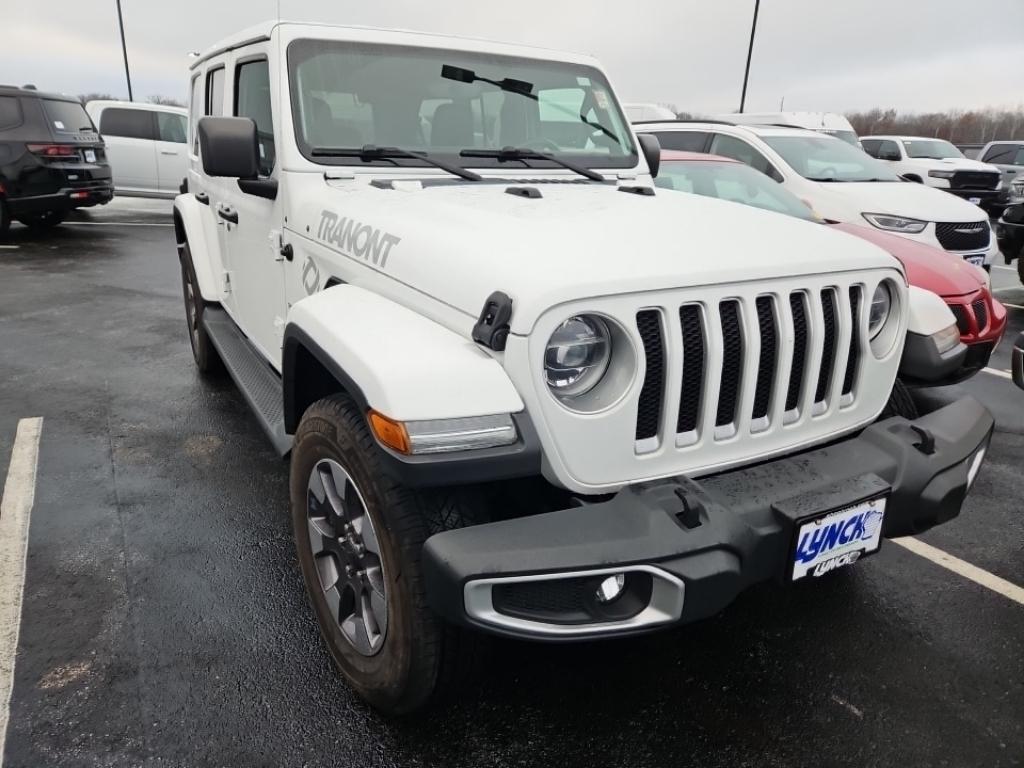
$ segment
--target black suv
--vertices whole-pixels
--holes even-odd
[[[114,195],[111,171],[106,159],[103,141],[82,105],[72,97],[38,92],[33,89],[0,85],[0,236],[6,231],[13,218],[34,229],[59,225],[70,209],[108,203]]]

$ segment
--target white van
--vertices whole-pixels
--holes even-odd
[[[858,137],[850,122],[842,114],[825,112],[792,111],[785,112],[739,113],[715,116],[715,119],[724,120],[740,125],[754,125],[796,127],[828,134],[854,145],[858,145]]]
[[[187,110],[171,106],[115,101],[91,101],[86,105],[86,109],[104,139],[117,195],[172,198],[176,195],[187,172]]]

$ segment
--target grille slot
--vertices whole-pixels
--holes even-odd
[[[936,223],[936,237],[944,249],[956,251],[979,250],[988,247],[990,239],[990,226],[987,222],[981,221],[979,222],[957,223]]]
[[[743,373],[743,365],[744,345],[740,325],[739,301],[728,300],[719,303],[719,309],[723,347],[723,355],[719,396],[716,418],[716,426],[723,426],[733,423],[736,418],[738,394]]]
[[[761,296],[756,299],[756,306],[761,342],[752,419],[767,419],[776,372],[778,348],[777,332],[772,299],[767,296]]]
[[[860,300],[860,289],[856,286],[850,286],[849,291],[852,323],[850,343],[842,392],[844,396],[852,393],[858,367],[860,340],[859,334],[860,330],[859,316]]]
[[[640,395],[635,436],[637,440],[642,440],[657,437],[661,420],[665,372],[664,345],[659,310],[643,310],[637,313],[636,319],[646,358],[646,368]]]
[[[683,349],[683,371],[679,410],[677,418],[677,433],[691,432],[696,429],[702,403],[701,393],[705,376],[705,338],[701,309],[695,305],[686,305],[679,308]]]
[[[820,297],[823,314],[824,330],[823,349],[816,390],[815,391],[814,402],[819,403],[824,401],[832,380],[832,376],[836,355],[836,310],[834,292],[829,288],[821,291]]]
[[[785,408],[787,412],[795,410],[798,405],[806,369],[808,347],[807,343],[809,330],[804,297],[803,293],[795,292],[790,294],[789,300],[793,318],[794,332],[794,341],[793,358]]]
[[[984,300],[977,300],[971,305],[974,312],[977,325],[978,332],[981,333],[988,324],[988,319],[987,306]]]
[[[966,309],[964,305],[956,304],[948,304],[948,306],[954,316],[958,330],[962,334],[970,334],[970,328]]]

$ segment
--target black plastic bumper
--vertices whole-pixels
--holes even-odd
[[[104,205],[111,201],[114,193],[112,183],[98,183],[88,186],[63,188],[57,193],[29,197],[11,198],[7,201],[11,215],[15,217],[43,213],[50,211],[65,211],[77,208]]]
[[[973,398],[963,397],[911,422],[899,416],[874,424],[855,437],[797,455],[694,481],[683,477],[625,488],[605,502],[439,533],[425,543],[424,564],[428,597],[433,609],[449,620],[498,634],[555,641],[567,637],[481,619],[467,612],[467,585],[487,579],[586,571],[633,565],[653,566],[685,585],[683,605],[673,623],[685,623],[713,615],[732,602],[744,587],[772,579],[787,580],[799,521],[887,493],[883,532],[884,538],[917,533],[958,516],[968,489],[968,464],[989,441],[994,423],[988,411]],[[651,627],[611,627],[597,636],[628,634]]]

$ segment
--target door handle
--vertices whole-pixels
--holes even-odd
[[[202,191],[194,193],[194,196],[199,203],[207,206],[210,204],[210,200],[208,194]]]
[[[236,224],[238,223],[238,214],[236,210],[229,206],[225,206],[218,208],[217,213],[220,218],[228,222]]]
[[[179,153],[176,151],[162,150],[160,151],[162,155],[177,156]]]

